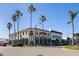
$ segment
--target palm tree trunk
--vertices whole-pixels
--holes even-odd
[[[32,31],[32,12],[30,12],[30,27]],[[28,45],[32,40],[32,36],[30,36],[30,41],[29,39]]]
[[[42,29],[44,29],[43,22],[42,23]]]
[[[42,29],[44,33],[44,29],[43,23],[42,21]],[[43,46],[44,44],[44,34],[43,35]]]
[[[9,41],[10,39],[10,28],[9,30]]]
[[[8,42],[10,39],[10,28],[9,30],[9,35],[8,33],[9,37],[9,38]]]
[[[76,38],[76,46],[77,44],[77,36]]]
[[[39,47],[40,45],[40,38],[39,40]]]
[[[72,45],[74,45],[74,24],[72,20]]]
[[[19,18],[18,20],[17,27],[18,39],[19,41]]]
[[[30,28],[32,28],[32,11],[30,14]]]
[[[36,25],[35,28],[35,35],[34,40],[34,44],[35,46],[36,34]]]
[[[16,39],[16,32],[15,25],[15,21],[14,23],[14,39]]]
[[[9,39],[8,42],[10,39],[10,28],[9,31]]]
[[[16,32],[15,25],[15,21],[14,23],[14,41],[16,38]],[[13,42],[12,40],[12,44],[13,46]]]
[[[9,31],[9,41],[10,39],[10,29]]]

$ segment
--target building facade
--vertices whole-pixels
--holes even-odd
[[[37,28],[29,28],[25,29],[21,31],[19,31],[19,36],[20,40],[22,38],[28,38],[28,44],[37,45],[35,44],[39,45],[37,44],[42,45],[40,44],[44,45],[42,44],[48,44],[48,42],[50,40],[57,40],[58,38],[59,42],[62,38],[62,33],[57,31],[51,30],[51,31],[39,29]],[[14,33],[16,34],[13,33],[11,35],[10,33],[10,38],[11,40],[15,40],[15,36],[17,41],[18,37],[18,33]],[[53,44],[51,43],[49,43],[49,44]]]

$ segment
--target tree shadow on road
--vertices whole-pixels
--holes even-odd
[[[3,56],[2,52],[1,54],[0,52],[0,56]]]
[[[41,54],[38,54],[40,55],[36,55],[39,56],[45,56]]]

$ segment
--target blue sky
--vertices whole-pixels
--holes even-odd
[[[63,37],[71,36],[71,30],[70,23],[68,26],[67,23],[70,19],[68,14],[68,10],[78,11],[79,9],[79,4],[71,4],[73,3],[69,4],[66,4],[62,3],[64,4],[60,4],[56,3],[58,4],[54,3],[56,4],[50,3],[52,4],[44,3],[45,4],[41,3],[39,4],[34,4],[34,5],[36,9],[36,10],[33,14],[33,24],[32,22],[34,28],[35,26],[35,25],[39,23],[39,19],[40,15],[45,15],[46,16],[46,20],[44,24],[44,29],[48,30],[50,28],[53,30],[55,30],[63,33]],[[28,12],[27,13],[28,7],[30,4],[26,4],[22,3],[23,4],[18,3],[14,4],[16,3],[11,4],[13,3],[8,4],[10,3],[5,4],[7,3],[2,4],[4,3],[0,4],[0,38],[8,38],[8,29],[6,27],[7,22],[11,22],[13,25],[13,20],[12,22],[11,17],[15,12],[15,10],[20,10],[23,14],[23,15],[20,19],[20,30],[24,29],[29,27],[29,22],[30,16]],[[75,22],[75,32],[79,32],[79,25],[78,27],[79,23],[79,13],[75,19],[74,24]],[[41,28],[41,25],[36,26],[39,28]],[[13,32],[13,28],[12,26],[11,33]]]

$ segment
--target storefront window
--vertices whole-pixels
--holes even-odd
[[[29,33],[29,35],[33,36],[31,35],[33,35],[33,31],[31,30]]]

